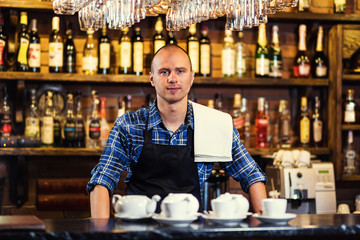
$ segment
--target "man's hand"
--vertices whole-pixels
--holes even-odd
[[[90,193],[90,197],[91,217],[94,218],[109,218],[110,216],[110,202],[108,189],[100,185],[96,185],[92,191]]]
[[[262,213],[262,199],[267,198],[266,193],[265,186],[263,182],[259,182],[252,184],[249,189],[249,193],[250,203],[252,207],[253,212],[256,213]]]

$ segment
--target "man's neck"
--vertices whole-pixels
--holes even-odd
[[[187,109],[187,99],[183,99],[182,101],[172,104],[169,104],[162,101],[158,99],[157,104],[162,120],[166,127],[173,132],[175,132],[184,122],[186,117]]]

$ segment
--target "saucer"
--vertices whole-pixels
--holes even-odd
[[[215,216],[211,214],[203,214],[202,217],[206,220],[213,224],[215,224],[227,226],[234,226],[238,225],[241,221],[247,218],[247,215],[239,216],[228,218],[220,218]]]
[[[126,215],[121,213],[115,213],[114,217],[115,216],[117,218],[122,219],[120,220],[130,221],[134,221],[143,219],[147,219],[151,217],[152,215],[153,214],[149,214],[143,217],[131,216]]]
[[[256,213],[255,214],[251,215],[264,223],[267,223],[277,225],[285,225],[292,219],[296,217],[296,214],[290,213],[286,213],[282,215],[276,216],[271,216],[273,217],[268,216],[260,215]]]
[[[198,216],[196,215],[184,219],[182,218],[172,218],[166,217],[163,215],[155,215],[151,217],[156,221],[162,224],[169,225],[177,227],[187,227],[191,223],[196,220],[197,220]]]

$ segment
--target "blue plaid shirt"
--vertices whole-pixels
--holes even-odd
[[[148,130],[152,130],[152,141],[154,144],[177,145],[187,145],[187,128],[194,128],[193,110],[191,104],[188,104],[186,120],[175,133],[167,129],[162,120],[159,112],[155,104],[148,108],[142,108],[135,112],[130,112],[118,117],[110,133],[105,147],[98,163],[91,172],[92,176],[87,186],[87,191],[90,192],[95,185],[101,185],[107,188],[111,196],[119,180],[121,172],[125,170],[128,172],[125,182],[128,182],[132,174],[130,167],[131,163],[137,162],[143,147],[144,139],[143,134],[145,129],[147,117],[149,116],[148,126]],[[241,142],[238,131],[234,128],[233,135],[232,153],[233,161],[229,162],[219,163],[220,167],[222,168],[237,181],[239,181],[244,191],[248,192],[250,186],[257,182],[265,182],[266,178],[264,174],[250,155]],[[209,177],[213,167],[213,163],[197,163],[198,172],[201,194],[203,196],[204,183]]]

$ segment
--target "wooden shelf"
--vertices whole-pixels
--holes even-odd
[[[147,75],[136,76],[136,75],[113,74],[101,75],[103,74],[90,75],[63,73],[43,73],[21,72],[0,72],[0,79],[10,81],[18,80],[33,81],[60,82],[77,82],[90,83],[88,82],[97,83],[108,83],[149,84],[149,76]],[[251,77],[235,78],[224,78],[202,77],[195,77],[194,85],[207,85],[250,86],[329,86],[329,80],[320,78],[311,78],[307,79],[297,78],[282,79],[270,78],[255,78]]]
[[[349,130],[360,131],[360,124],[343,124],[342,126],[342,130],[347,131]]]
[[[360,74],[343,74],[343,81],[355,82],[359,82],[360,84]]]
[[[341,180],[346,181],[360,181],[360,175],[356,175],[350,176],[346,175],[342,175]]]
[[[266,156],[271,155],[275,152],[279,150],[278,148],[259,149],[257,148],[247,148],[248,152],[249,150],[250,155],[257,156]],[[303,150],[308,150],[311,154],[316,155],[329,155],[330,153],[330,149],[326,147],[323,147],[319,148],[306,148]],[[301,149],[299,148],[291,148],[288,150]]]

